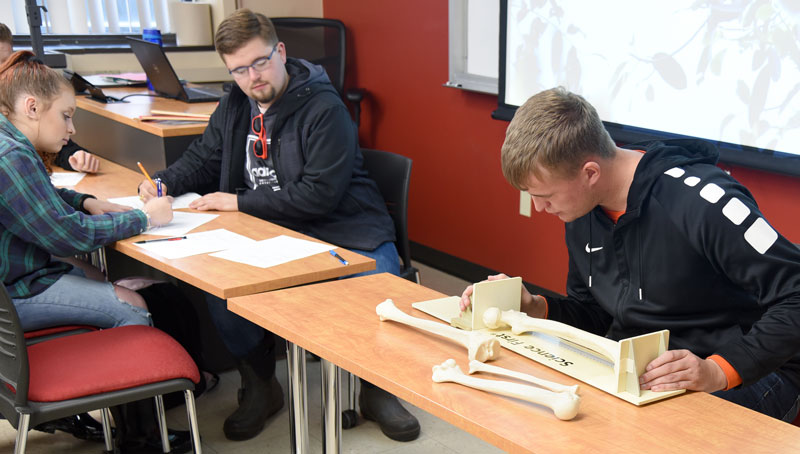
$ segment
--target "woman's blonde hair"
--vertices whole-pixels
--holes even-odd
[[[13,113],[16,100],[23,95],[30,95],[39,99],[43,109],[47,110],[55,99],[66,89],[72,90],[71,84],[63,75],[45,65],[32,52],[25,50],[14,52],[0,67],[0,112],[6,114]]]

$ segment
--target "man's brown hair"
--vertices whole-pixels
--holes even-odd
[[[2,23],[0,23],[0,43],[5,43],[12,44],[13,39],[11,31],[8,26]]]
[[[264,39],[268,45],[272,46],[278,43],[278,38],[274,27],[269,18],[259,13],[255,13],[248,9],[244,8],[237,10],[221,22],[218,28],[215,38],[215,46],[218,53],[222,56],[233,53],[255,37],[260,37]]]
[[[520,190],[526,190],[526,182],[531,174],[541,176],[539,172],[542,167],[562,177],[569,177],[574,175],[588,157],[595,156],[609,158],[614,156],[616,147],[593,106],[579,95],[572,93],[560,86],[539,93],[531,97],[518,109],[509,125],[501,152],[501,163],[504,176],[511,185]]]

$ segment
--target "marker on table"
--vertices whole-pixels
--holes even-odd
[[[349,265],[349,262],[346,260],[333,250],[329,250],[330,254],[336,258],[344,265]]]
[[[154,189],[158,189],[156,184],[150,176],[144,167],[141,163],[137,161],[137,165],[140,169],[143,174],[150,182],[153,185]]]
[[[165,238],[150,240],[143,240],[134,242],[134,244],[142,244],[158,242],[169,241],[176,241],[188,238],[185,236],[178,236],[180,237],[175,237]]]

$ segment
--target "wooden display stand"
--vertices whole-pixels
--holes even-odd
[[[636,405],[641,405],[683,393],[685,390],[658,392],[640,389],[638,379],[644,371],[647,364],[667,350],[669,333],[665,330],[616,341],[601,337],[559,322],[520,317],[519,310],[521,290],[521,278],[481,282],[474,285],[471,312],[459,313],[459,297],[450,297],[414,303],[413,307],[462,329],[484,331],[498,338],[502,346],[546,366],[561,372]],[[492,307],[499,307],[503,322],[513,322],[511,327],[489,328],[484,320],[484,314]]]

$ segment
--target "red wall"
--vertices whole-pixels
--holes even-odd
[[[441,86],[448,78],[448,14],[446,1],[408,0],[393,2],[369,0],[324,0],[324,17],[340,19],[348,28],[348,48],[347,87],[361,87],[369,93],[362,109],[361,146],[400,153],[413,159],[409,217],[409,235],[411,240],[480,265],[508,273],[545,288],[564,293],[568,257],[563,241],[563,223],[553,216],[535,213],[530,218],[519,215],[519,195],[504,179],[500,170],[499,153],[507,123],[489,118],[498,101],[496,97]],[[794,208],[800,198],[800,180],[743,168],[729,168],[734,177],[750,188],[770,222],[793,242],[800,242],[800,226]]]

